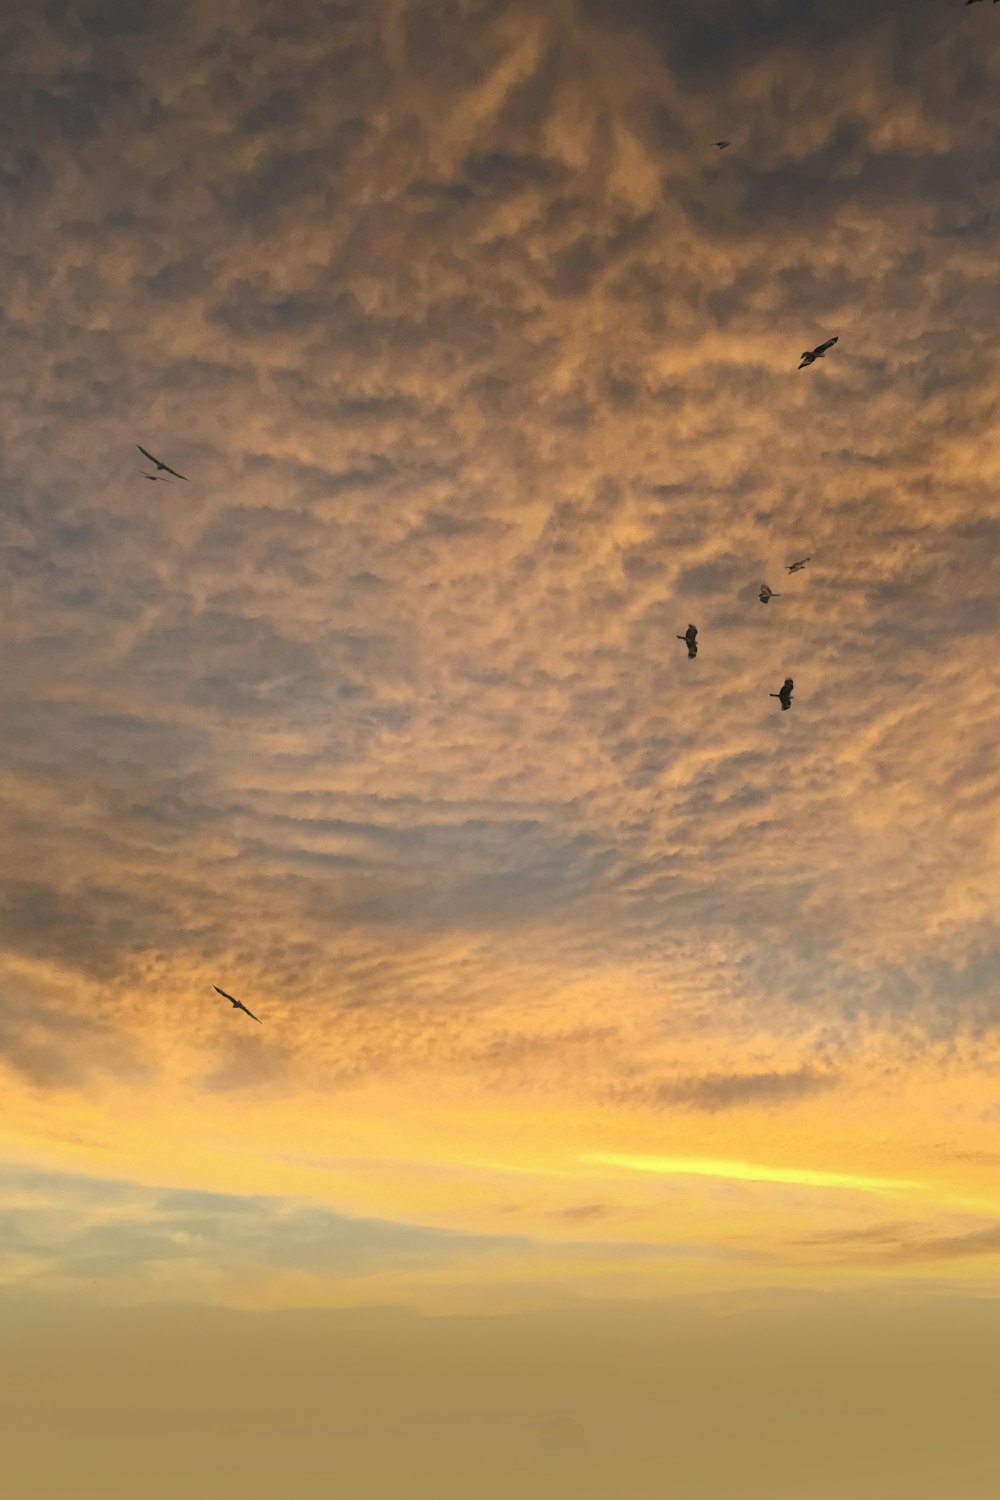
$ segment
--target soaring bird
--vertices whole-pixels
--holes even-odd
[[[698,649],[697,640],[698,631],[695,625],[689,624],[684,635],[678,635],[677,639],[685,641],[688,649],[688,655],[690,659],[696,657]]]
[[[811,351],[804,351],[801,357],[800,369],[804,368],[812,364],[816,359],[824,357],[826,351],[834,345],[838,340],[838,336],[834,336],[829,339]]]
[[[164,471],[180,479],[187,481],[187,477],[174,470],[169,466],[159,460],[140,445],[136,444],[139,450],[149,461],[153,462],[158,471]],[[155,478],[159,476],[151,476]]]
[[[216,992],[231,1002],[234,1008],[237,1008],[243,1011],[260,1024],[262,1024],[256,1016],[241,1002],[217,986],[212,985]]]
[[[727,148],[731,143],[727,140],[721,140],[714,143],[718,149],[723,150]]]
[[[759,599],[761,603],[766,605],[772,597],[781,597],[769,588],[766,583],[762,583],[759,595]]]
[[[807,557],[786,566],[786,570],[791,574],[801,570],[812,557]]]
[[[159,482],[174,483],[173,479],[167,479],[163,476],[158,474],[149,474],[144,471],[136,471],[142,474],[143,477],[152,482]]]
[[[770,693],[769,696],[775,697],[780,700],[782,711],[787,710],[791,707],[792,692],[794,684],[790,677],[785,679],[782,687],[778,693]]]

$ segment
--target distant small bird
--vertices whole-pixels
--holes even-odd
[[[216,992],[231,1002],[234,1007],[243,1011],[260,1024],[262,1024],[256,1016],[241,1002],[222,990],[217,986],[212,985]]]
[[[172,475],[179,479],[187,481],[187,477],[174,470],[169,466],[159,460],[140,445],[136,444],[137,448],[149,461],[153,462],[158,471],[164,471]],[[159,476],[150,476],[154,478]]]
[[[171,484],[175,482],[171,479],[167,479],[163,476],[158,474],[149,474],[144,471],[136,471],[142,474],[143,477],[152,482],[165,482]]]
[[[697,637],[698,632],[695,625],[689,624],[684,635],[678,635],[677,639],[684,641],[687,645],[689,658],[695,658],[698,652]]]
[[[770,693],[769,696],[775,697],[780,700],[782,710],[784,711],[789,709],[791,705],[793,685],[794,686],[793,680],[790,677],[785,679],[782,687],[778,693]]]
[[[811,365],[816,359],[824,357],[827,350],[831,348],[838,340],[839,336],[833,336],[822,344],[811,351],[804,351],[801,357],[801,362],[798,368],[801,369]]]
[[[786,565],[786,570],[791,574],[801,570],[811,559],[811,557],[806,557],[790,565]]]
[[[772,597],[781,597],[773,591],[766,583],[762,583],[759,595],[759,601],[763,604],[767,604]]]
[[[714,143],[718,149],[723,150],[729,147],[731,141],[725,140],[721,140]]]

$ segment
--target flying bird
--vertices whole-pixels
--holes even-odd
[[[153,462],[158,471],[164,471],[172,475],[179,479],[187,481],[187,477],[174,470],[169,466],[159,460],[140,445],[136,444],[137,448],[149,461]],[[156,478],[160,476],[150,476]]]
[[[791,574],[801,570],[812,557],[806,557],[790,565],[786,565],[786,570]]]
[[[798,368],[801,369],[811,365],[816,359],[824,357],[827,350],[833,346],[838,340],[839,336],[834,336],[829,339],[811,351],[804,351],[801,357],[801,362]]]
[[[677,639],[684,641],[687,645],[689,658],[695,658],[698,650],[697,639],[698,632],[695,625],[689,624],[684,635],[678,635]]]
[[[171,479],[167,479],[163,476],[158,474],[149,474],[144,471],[136,471],[142,474],[143,477],[152,482],[164,482],[172,484],[175,482]]]
[[[766,605],[772,597],[781,597],[773,591],[766,583],[762,583],[760,590],[759,597],[760,602]]]
[[[721,140],[714,143],[718,149],[723,150],[727,148],[731,143],[727,140]]]
[[[770,693],[769,696],[775,697],[780,700],[782,710],[784,711],[789,709],[791,705],[793,685],[794,686],[793,680],[790,677],[785,679],[782,687],[778,693]]]
[[[237,1008],[243,1011],[260,1024],[262,1024],[256,1016],[241,1002],[216,986],[212,985],[216,992],[231,1002],[234,1008]]]

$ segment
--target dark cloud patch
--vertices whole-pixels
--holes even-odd
[[[820,0],[716,0],[696,8],[658,5],[657,0],[627,0],[611,6],[607,0],[585,0],[584,11],[600,24],[642,29],[659,49],[674,71],[702,83],[747,67],[779,48],[822,52],[871,29],[872,9],[867,0],[846,0],[835,8]],[[902,30],[925,48],[939,37],[940,7],[928,0],[916,0],[904,11]]]
[[[710,562],[697,565],[682,572],[675,581],[674,590],[678,595],[703,595],[730,594],[745,584],[748,575],[755,571],[749,561],[730,552]]]
[[[460,206],[466,204],[476,196],[474,187],[462,182],[438,181],[420,178],[410,183],[406,190],[411,197],[437,205]]]
[[[315,36],[317,30],[326,32],[331,28],[360,20],[364,14],[364,6],[345,0],[283,0],[282,5],[264,7],[256,22],[255,35],[268,42],[303,41]]]
[[[194,296],[205,291],[211,282],[211,270],[209,264],[200,256],[187,255],[168,262],[153,274],[143,277],[143,284],[147,292],[155,298],[170,301]]]
[[[257,134],[295,125],[301,117],[301,100],[298,94],[289,87],[277,87],[264,99],[256,103],[243,115],[238,128],[243,134]]]
[[[340,166],[340,157],[332,147],[275,152],[240,181],[232,201],[232,211],[241,219],[254,221],[268,218],[280,210],[302,211],[309,199],[316,205],[331,191],[330,174]]]
[[[466,185],[473,189],[502,197],[521,192],[529,188],[549,188],[566,176],[565,170],[560,163],[535,155],[493,151],[485,153],[472,153],[463,161],[461,171]]]
[[[897,1246],[914,1228],[912,1223],[895,1221],[871,1225],[858,1228],[823,1231],[795,1243],[810,1246]]]
[[[226,301],[212,310],[211,316],[231,333],[245,338],[291,334],[312,327],[331,311],[328,300],[318,293],[305,291],[284,295],[268,293],[264,288],[242,279],[231,288]]]
[[[916,1264],[927,1262],[959,1260],[1000,1254],[1000,1223],[958,1234],[930,1236],[920,1234],[916,1224],[881,1224],[858,1229],[820,1233],[801,1243],[818,1246],[850,1247],[866,1253],[882,1262]]]
[[[22,881],[6,883],[0,890],[0,942],[11,951],[39,959],[53,961],[93,979],[108,979],[122,974],[127,959],[146,949],[152,928],[163,924],[163,912],[155,903],[129,892],[101,886],[97,881],[77,890],[64,890],[39,882]]]
[[[289,636],[262,619],[211,608],[187,622],[149,629],[129,652],[128,670],[151,688],[180,693],[184,701],[233,721],[267,719],[277,711],[290,723],[308,717],[318,700],[328,704],[342,689],[355,687],[357,677],[382,649],[379,638],[357,631],[325,631],[321,642]]]
[[[576,1222],[592,1221],[606,1217],[614,1211],[610,1205],[599,1203],[585,1203],[572,1206],[557,1211],[556,1217]]]
[[[44,9],[46,20],[54,30],[69,32],[72,36],[92,38],[98,42],[128,40],[165,26],[184,9],[183,0],[180,7],[168,0],[49,0]]]
[[[41,153],[29,145],[7,142],[0,144],[0,190],[14,198],[19,198],[31,192],[40,192],[50,186],[50,176]]]
[[[839,1081],[835,1074],[818,1073],[808,1067],[788,1072],[771,1072],[736,1074],[711,1074],[657,1085],[648,1092],[662,1106],[677,1104],[709,1112],[758,1106],[792,1104],[815,1096],[836,1087]]]

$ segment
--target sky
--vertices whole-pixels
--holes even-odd
[[[1000,1305],[1000,770],[998,766],[1000,11],[950,0],[545,0],[10,0],[0,24],[0,1306],[23,1370],[3,1402],[22,1500],[268,1500],[571,1499],[841,1496],[993,1495],[997,1454],[983,1392],[996,1383]],[[73,1444],[39,1456],[53,1389]],[[138,443],[188,478],[151,484]],[[837,335],[825,359],[799,372],[800,351]],[[214,1426],[201,1414],[221,1384],[229,1394]],[[262,1024],[232,1009],[213,984],[243,999]],[[770,697],[792,676],[791,712]],[[676,636],[699,627],[694,661]]]

